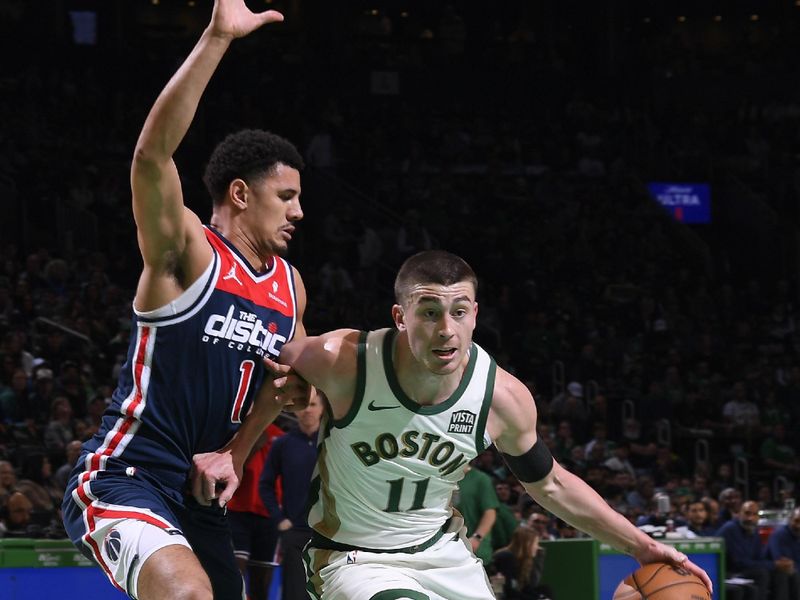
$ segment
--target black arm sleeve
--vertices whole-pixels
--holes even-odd
[[[551,472],[554,463],[552,455],[546,444],[538,437],[536,443],[526,452],[519,456],[514,456],[501,452],[502,456],[512,473],[522,482],[527,483],[531,483],[539,481],[543,479]]]

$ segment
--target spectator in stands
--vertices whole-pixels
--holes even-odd
[[[84,385],[78,363],[72,360],[65,360],[60,367],[58,382],[58,393],[67,397],[72,407],[74,417],[79,419],[86,417],[86,410],[87,400],[89,395]]]
[[[708,514],[708,518],[711,525],[715,530],[718,529],[717,523],[719,522],[720,507],[718,500],[710,496],[703,496],[701,499],[705,506]]]
[[[501,547],[505,546],[510,542],[512,533],[520,524],[520,518],[511,507],[511,489],[509,483],[501,481],[495,484],[495,491],[499,501],[496,520],[491,530],[492,546],[493,551]]]
[[[66,457],[64,462],[56,471],[53,477],[54,486],[61,491],[61,496],[66,490],[66,486],[68,482],[69,475],[77,460],[80,454],[82,440],[72,440],[66,445],[65,452]]]
[[[584,393],[583,386],[575,381],[571,381],[566,387],[565,391],[555,396],[551,402],[549,407],[553,422],[563,423],[565,421],[570,424],[571,433],[573,432],[577,435],[583,435],[588,418],[588,413],[584,400]],[[561,426],[559,423],[559,430]]]
[[[33,380],[33,390],[26,402],[19,406],[18,419],[23,420],[31,420],[35,423],[43,427],[47,422],[49,418],[51,405],[55,395],[55,388],[54,375],[50,366],[45,363],[34,369]]]
[[[681,458],[668,446],[664,445],[658,445],[652,470],[652,474],[655,480],[656,486],[665,486],[670,479],[676,478],[681,475],[686,471],[685,465]]]
[[[586,460],[594,462],[602,462],[611,457],[611,451],[614,444],[608,440],[607,433],[607,427],[605,422],[598,421],[592,425],[593,436],[586,444],[584,449]]]
[[[792,567],[788,574],[789,584],[789,600],[798,600],[800,596],[800,508],[795,508],[790,515],[788,523],[778,526],[770,535],[767,542],[766,557],[778,564],[777,560],[791,561]]]
[[[577,444],[570,421],[566,420],[561,420],[558,424],[555,436],[556,443],[553,453],[556,460],[565,462],[569,461],[573,449]]]
[[[504,584],[502,594],[503,600],[536,600],[542,598],[553,598],[550,589],[540,584],[544,566],[545,551],[540,545],[540,537],[537,530],[524,526],[519,526],[513,531],[510,543],[499,549],[493,554],[489,570],[502,575]]]
[[[727,522],[718,530],[717,535],[725,539],[726,561],[729,576],[752,579],[759,593],[759,600],[789,600],[788,592],[789,576],[793,568],[792,560],[787,558],[769,559],[764,557],[761,541],[757,530],[758,516],[758,506],[754,501],[743,503],[738,516]]]
[[[20,476],[16,489],[24,494],[32,502],[32,519],[38,526],[49,527],[55,521],[60,520],[57,510],[58,510],[60,498],[63,494],[52,480],[52,471],[50,462],[44,451],[31,451],[24,454],[21,460]]]
[[[698,537],[704,537],[713,536],[716,531],[711,522],[705,503],[698,499],[693,501],[688,504],[685,517],[688,529],[691,533]]]
[[[537,532],[541,540],[553,540],[558,538],[553,532],[552,516],[543,509],[536,507],[530,514],[526,522],[526,525]]]
[[[772,428],[771,434],[762,442],[760,449],[760,455],[764,466],[781,474],[793,476],[800,473],[800,463],[798,460],[796,451],[786,438],[786,431],[784,423],[776,423]]]
[[[492,551],[492,532],[497,516],[497,509],[500,503],[497,496],[491,479],[487,474],[471,465],[467,465],[465,476],[458,482],[458,501],[454,504],[463,517],[467,535],[473,551],[477,557],[487,564],[491,561]]]
[[[28,377],[23,369],[19,367],[14,369],[8,386],[0,385],[0,419],[5,422],[11,423],[17,420],[21,412],[25,409],[28,404],[30,394]]]
[[[628,505],[643,511],[648,509],[655,494],[655,485],[651,476],[641,476],[636,481],[636,489],[628,494],[626,498]]]
[[[325,397],[318,393],[309,403],[305,409],[297,413],[298,423],[296,428],[275,439],[266,458],[259,482],[259,492],[265,506],[279,533],[282,555],[283,600],[307,600],[308,596],[305,587],[306,576],[302,558],[303,549],[311,537],[312,531],[307,521],[307,504],[311,481],[317,458],[317,438],[323,412]]]
[[[34,359],[33,355],[25,349],[26,341],[26,336],[24,330],[14,329],[7,334],[3,341],[3,352],[13,358],[15,365],[21,367],[28,378],[32,375]]]
[[[697,470],[693,477],[691,487],[691,492],[694,499],[700,499],[709,494],[708,477]]]
[[[85,417],[76,424],[76,437],[82,440],[88,439],[96,433],[100,426],[103,415],[108,405],[104,396],[99,394],[92,397],[87,406],[87,413]],[[82,435],[78,435],[78,428],[83,429]]]
[[[15,470],[11,462],[4,460],[0,460],[0,506],[4,505],[11,493],[16,490],[17,478]]]
[[[718,529],[724,524],[738,515],[742,505],[742,494],[737,488],[730,487],[720,491],[719,500],[719,511],[717,520],[713,525]]]
[[[19,492],[13,492],[9,497],[5,505],[0,506],[0,538],[33,538],[40,537],[39,533],[41,530],[33,525],[31,520],[32,510],[32,504],[28,498],[23,494]]]
[[[721,492],[727,488],[735,487],[734,486],[733,468],[730,462],[722,462],[717,466],[716,473],[709,484],[710,491],[710,495],[718,499],[721,493]]]
[[[773,492],[771,483],[764,480],[758,480],[755,485],[756,491],[755,496],[755,500],[758,504],[760,509],[765,509],[780,508],[780,505],[774,501],[772,494]]]
[[[760,424],[760,415],[758,406],[750,400],[745,382],[741,380],[734,383],[730,391],[730,399],[724,404],[722,413],[725,421],[735,432],[740,432],[744,430],[757,428]]]
[[[633,465],[629,459],[630,453],[630,442],[624,439],[615,444],[609,444],[613,446],[611,456],[603,462],[603,465],[615,473],[624,473],[628,475],[632,481],[637,477]]]
[[[58,457],[59,464],[65,457],[66,446],[73,440],[75,436],[73,426],[72,411],[72,407],[66,396],[59,395],[55,397],[52,404],[50,414],[50,419],[44,431],[44,445],[52,457]]]
[[[637,472],[642,471],[648,471],[653,465],[657,451],[657,446],[650,437],[644,433],[642,425],[637,419],[630,417],[624,420],[622,436],[630,445],[630,460]]]

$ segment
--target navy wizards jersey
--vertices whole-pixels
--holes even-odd
[[[292,338],[296,328],[297,308],[292,268],[285,260],[275,257],[265,273],[256,273],[236,249],[215,230],[206,227],[206,235],[214,251],[211,263],[201,277],[173,302],[154,311],[135,312],[127,360],[99,432],[84,445],[76,499],[85,501],[91,499],[91,482],[107,471],[139,476],[177,500],[182,496],[195,454],[218,450],[229,441],[246,415],[266,373],[262,363],[262,356],[277,357],[283,344]]]

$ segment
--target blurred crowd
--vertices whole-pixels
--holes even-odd
[[[214,82],[180,154],[187,203],[205,219],[209,212],[199,175],[210,149],[227,132],[242,126],[271,128],[297,142],[310,164],[303,176],[305,218],[290,257],[303,271],[309,298],[306,328],[313,333],[341,326],[372,328],[390,324],[391,280],[399,262],[416,251],[439,246],[463,255],[480,275],[478,342],[531,387],[538,405],[540,434],[560,462],[589,481],[616,509],[641,526],[707,536],[738,515],[743,500],[754,500],[761,511],[789,508],[796,498],[798,441],[789,424],[800,420],[800,363],[798,359],[797,196],[800,189],[800,99],[795,88],[778,84],[799,41],[794,18],[693,23],[639,16],[622,19],[617,29],[599,36],[557,14],[497,14],[481,28],[464,4],[437,5],[408,14],[377,10],[355,15],[305,15],[305,31],[271,32],[241,46]],[[65,25],[47,64],[22,55],[1,79],[0,108],[9,118],[0,137],[0,187],[3,215],[0,272],[0,517],[6,535],[62,537],[58,508],[79,443],[95,433],[127,351],[132,297],[139,265],[127,183],[129,157],[147,105],[188,45],[146,30],[141,17],[125,48],[75,46]],[[491,449],[474,466],[491,478],[499,503],[546,539],[577,535],[529,500]],[[675,221],[647,195],[646,181],[707,181],[712,189],[713,223],[692,227]],[[228,82],[251,77],[248,95],[233,94]],[[11,3],[19,20],[30,10],[22,3]],[[512,526],[492,549],[510,544]],[[20,36],[9,28],[7,44]]]

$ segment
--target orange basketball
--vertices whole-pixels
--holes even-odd
[[[700,578],[687,570],[667,563],[650,563],[638,569],[626,577],[619,585],[614,593],[613,600],[711,600],[710,594]]]

